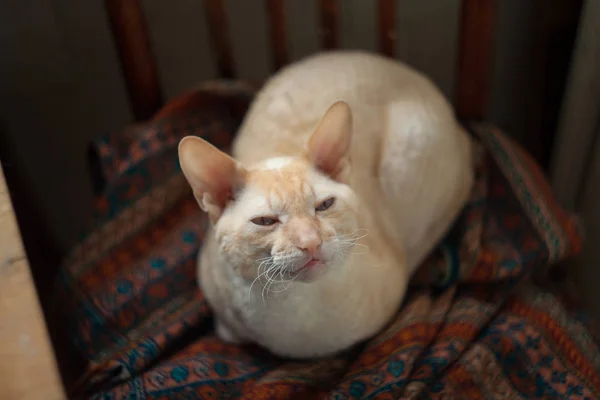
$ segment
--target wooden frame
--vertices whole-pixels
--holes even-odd
[[[378,0],[378,18],[379,50],[382,54],[393,58],[395,53],[396,29],[396,0]]]
[[[140,0],[105,0],[106,7],[127,87],[133,113],[137,120],[144,120],[152,116],[155,111],[162,105],[162,94],[158,76],[156,60],[153,53],[145,18],[141,7]]]
[[[484,115],[488,98],[489,78],[489,73],[492,55],[493,29],[495,1],[491,0],[462,0],[458,79],[457,113],[460,117],[471,119],[481,119]]]
[[[0,327],[0,397],[7,399],[67,399],[64,390],[51,343],[32,273],[20,234],[2,167],[0,164],[0,239],[0,275],[0,315],[4,322]]]
[[[267,0],[267,11],[269,19],[270,37],[272,49],[272,57],[273,69],[276,70],[287,64],[289,59],[286,38],[286,19],[283,0]]]
[[[217,61],[218,70],[221,76],[225,78],[231,78],[235,76],[235,70],[233,58],[233,53],[230,36],[228,30],[228,24],[225,6],[223,0],[204,0],[209,31],[212,39],[212,45]]]
[[[135,117],[138,121],[149,118],[161,105],[162,95],[157,72],[156,60],[153,54],[140,0],[106,0],[106,5]],[[457,115],[463,119],[480,119],[484,116],[488,94],[492,49],[495,0],[462,0],[460,36],[457,101]],[[212,39],[212,45],[217,61],[217,68],[221,77],[233,78],[236,74],[224,0],[204,0],[209,31]],[[273,70],[278,69],[287,63],[289,58],[286,40],[286,22],[283,0],[264,0],[268,17]],[[396,36],[396,0],[379,0],[373,5],[378,7],[378,35],[380,53],[393,58]],[[340,18],[340,0],[317,0],[320,16],[322,47],[327,50],[339,47]]]

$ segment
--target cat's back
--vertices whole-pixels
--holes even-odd
[[[241,162],[252,163],[264,158],[287,153],[293,155],[314,129],[329,106],[338,100],[345,100],[352,109],[356,136],[382,132],[382,115],[392,101],[407,102],[422,108],[435,109],[437,114],[452,115],[451,108],[436,86],[424,75],[402,63],[376,54],[360,51],[348,51],[340,50],[317,54],[287,66],[268,80],[255,99],[240,129],[234,148],[234,154]]]
[[[285,155],[296,156],[302,152],[308,139],[331,104],[339,100],[347,101],[352,111],[353,129],[351,148],[352,172],[352,186],[375,217],[379,226],[391,243],[405,242],[410,266],[414,267],[442,236],[466,200],[472,184],[471,151],[470,139],[455,117],[453,109],[441,91],[425,76],[401,62],[370,53],[358,51],[335,51],[316,55],[290,65],[271,78],[257,96],[245,118],[234,144],[234,157],[247,165],[272,157]]]
[[[316,54],[289,65],[270,78],[260,92],[255,103],[259,106],[267,105],[274,100],[287,100],[287,104],[293,111],[306,115],[316,114],[320,119],[324,112],[322,105],[330,106],[332,101],[342,96],[349,102],[360,100],[360,102],[383,102],[397,96],[399,89],[407,90],[418,89],[424,92],[437,90],[426,76],[399,61],[387,58],[377,54],[354,50],[338,50]],[[285,101],[278,101],[284,111]],[[295,109],[295,106],[302,106],[302,109]]]

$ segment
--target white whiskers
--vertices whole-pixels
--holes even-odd
[[[250,296],[253,285],[257,282],[263,283],[262,286],[261,296],[264,302],[266,301],[265,294],[268,299],[269,293],[280,293],[290,288],[293,282],[299,275],[292,276],[292,272],[291,268],[293,261],[298,258],[295,256],[270,256],[257,260],[258,266],[257,271],[257,275],[249,287],[248,295]],[[281,288],[277,289],[273,289],[273,285],[281,285]],[[262,282],[264,279],[266,282]]]
[[[361,255],[367,254],[371,249],[366,245],[357,242],[369,235],[369,231],[366,229],[359,229],[348,235],[340,235],[336,237],[337,246],[336,253],[340,254],[341,258],[344,259],[344,256],[348,254]],[[359,248],[363,250],[359,252],[350,251],[355,248]]]
[[[256,278],[252,282],[248,290],[248,295],[250,298],[253,286],[256,282],[260,282],[262,286],[261,295],[263,301],[265,303],[270,293],[282,293],[289,289],[300,274],[293,274],[293,263],[298,260],[298,255],[278,256],[271,255],[255,261],[258,265]],[[335,247],[334,252],[340,255],[342,261],[347,254],[358,255],[366,254],[371,250],[368,246],[358,242],[369,234],[369,231],[365,229],[359,229],[348,235],[340,235],[336,237],[334,243]],[[358,247],[359,251],[352,251]]]

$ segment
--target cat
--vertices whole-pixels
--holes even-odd
[[[201,208],[208,213],[212,225],[199,255],[199,283],[215,315],[216,333],[222,340],[236,344],[257,343],[278,356],[302,359],[334,355],[377,334],[389,323],[400,307],[412,274],[445,234],[467,201],[473,181],[470,138],[459,124],[448,101],[428,78],[398,61],[362,51],[334,51],[316,54],[287,66],[270,78],[254,99],[233,143],[232,157],[199,138],[186,136],[179,144],[180,165]]]

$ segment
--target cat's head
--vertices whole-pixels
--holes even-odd
[[[220,250],[227,260],[245,279],[254,279],[261,274],[268,280],[289,281],[293,279],[306,282],[316,280],[325,271],[338,263],[354,244],[358,227],[359,201],[347,182],[350,165],[349,153],[352,130],[351,111],[346,103],[339,102],[331,106],[308,141],[305,152],[297,157],[271,158],[254,165],[243,165],[203,140],[195,137],[184,138],[179,145],[179,155],[182,169],[193,190],[200,207],[209,214]]]

